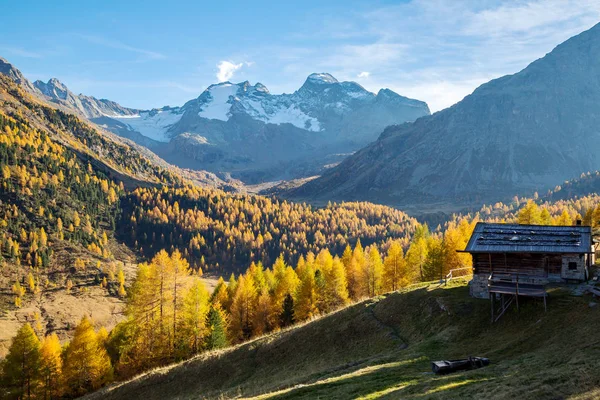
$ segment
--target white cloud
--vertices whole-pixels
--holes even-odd
[[[243,63],[235,64],[231,62],[227,61],[222,61],[217,65],[218,71],[216,75],[219,82],[227,81],[231,79],[237,70],[238,71],[245,64]]]
[[[362,71],[364,72],[360,72],[357,76],[357,78],[369,78],[370,74],[370,72],[366,71]]]

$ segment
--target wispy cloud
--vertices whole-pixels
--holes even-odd
[[[124,43],[117,40],[113,40],[105,38],[100,36],[84,35],[80,35],[81,38],[87,41],[92,44],[115,49],[122,50],[134,53],[141,55],[144,59],[149,60],[154,60],[167,58],[164,54],[157,52],[144,49],[132,46]]]
[[[15,47],[10,47],[0,46],[0,50],[3,52],[6,52],[16,56],[28,58],[42,58],[43,56],[41,53],[35,52],[30,51],[23,48]]]
[[[364,71],[360,72],[357,76],[357,78],[366,78],[364,79],[369,78],[370,74],[371,73],[367,71]]]
[[[543,56],[561,42],[592,26],[600,20],[600,2],[596,0],[461,0],[454,1],[435,0],[414,0],[406,3],[372,9],[362,14],[351,13],[336,18],[336,23],[323,19],[323,26],[313,30],[319,33],[319,37],[333,37],[338,39],[297,60],[289,56],[293,49],[287,50],[287,65],[280,70],[305,71],[308,63],[333,73],[340,79],[366,78],[362,73],[368,70],[371,78],[365,81],[367,88],[374,91],[382,87],[389,87],[407,95],[427,101],[434,111],[450,106],[461,99],[487,80],[518,71],[534,60]]]

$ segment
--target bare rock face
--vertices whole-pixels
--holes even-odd
[[[34,87],[48,100],[78,112],[88,119],[98,118],[106,116],[111,117],[133,116],[140,111],[138,110],[130,109],[122,106],[112,101],[104,99],[97,99],[94,97],[82,95],[76,95],[69,90],[65,85],[56,78],[52,78],[46,83],[38,80],[33,83]]]
[[[325,173],[322,177],[288,193],[288,197],[318,200],[367,200],[402,206],[420,207],[450,204],[456,207],[497,200],[520,193],[544,192],[565,180],[600,167],[600,28],[600,24],[556,47],[553,51],[516,74],[496,79],[481,86],[460,102],[449,108],[413,122],[387,128],[377,140]]]
[[[0,57],[0,74],[6,75],[23,88],[30,93],[34,94],[39,95],[39,91],[24,77],[20,71],[4,58]]]

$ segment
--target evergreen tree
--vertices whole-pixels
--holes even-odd
[[[292,296],[289,292],[285,297],[283,302],[282,311],[279,317],[279,323],[281,328],[291,325],[295,322],[294,315],[294,301]]]
[[[219,349],[227,346],[228,344],[226,329],[226,320],[224,312],[217,303],[211,306],[207,316],[207,321],[208,333],[205,340],[205,345],[208,350]]]
[[[224,281],[222,277],[220,277],[211,296],[210,301],[213,304],[219,304],[222,308],[227,309],[229,305],[229,296],[227,290],[227,286]]]

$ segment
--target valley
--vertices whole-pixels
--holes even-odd
[[[156,34],[130,18],[132,31],[113,37],[64,32],[64,13],[45,25],[55,46],[36,53],[1,43],[0,74],[0,399],[244,399],[351,398],[461,399],[465,398],[592,399],[600,396],[598,370],[598,270],[595,264],[600,227],[600,25],[595,18],[567,15],[559,21],[581,21],[574,29],[539,21],[526,27],[518,24],[540,11],[529,5],[502,27],[493,22],[514,5],[446,8],[446,24],[459,23],[449,31],[418,32],[421,22],[412,15],[424,4],[411,2],[360,14],[362,23],[342,25],[344,33],[329,31],[349,15],[326,21],[326,29],[302,19],[303,34],[273,32],[275,19],[258,25],[266,16],[248,8],[241,20],[229,10],[227,16],[247,28],[232,41],[235,25],[222,18],[222,39],[196,31],[217,21],[208,14],[177,28],[194,35]],[[431,361],[488,356],[490,366],[440,375],[431,372]],[[543,40],[555,47],[537,60],[522,50],[518,55],[503,52]],[[80,14],[81,22],[99,18],[116,32],[128,28],[107,17],[105,4],[96,12]],[[474,296],[499,300],[502,318],[490,323],[490,303]],[[160,52],[124,43],[127,38],[162,48]],[[479,52],[460,61],[455,52],[463,46]],[[475,29],[461,20],[478,16],[486,21]],[[544,292],[539,299],[522,294],[534,286]],[[297,21],[304,12],[296,7],[284,20]],[[511,68],[491,67],[487,58],[503,61]],[[134,12],[156,14],[159,4],[149,6]],[[56,62],[73,56],[76,47],[80,55],[70,64]],[[398,29],[410,29],[401,36],[387,34]],[[205,68],[217,66],[207,82]],[[550,254],[553,245],[570,251]],[[451,102],[467,86],[470,93]],[[33,61],[48,68],[42,75]],[[476,76],[456,80],[468,71]]]

